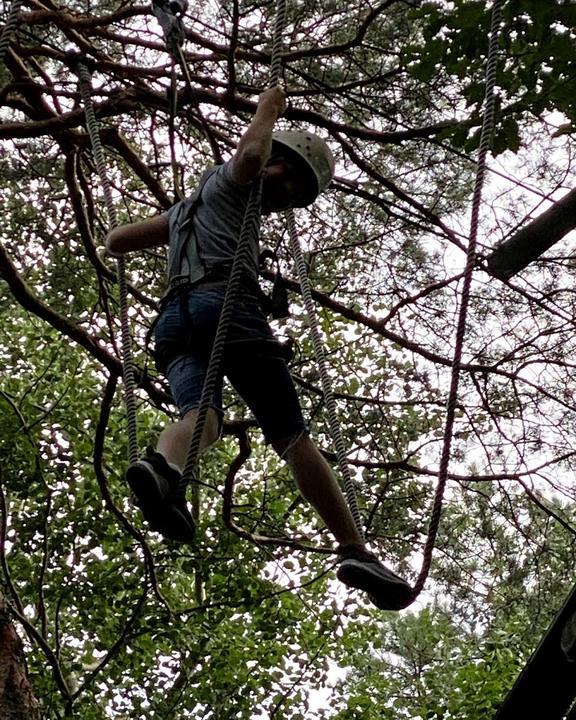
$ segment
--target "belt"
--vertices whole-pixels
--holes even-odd
[[[191,287],[196,287],[200,285],[215,284],[223,284],[228,281],[232,267],[230,263],[219,263],[205,267],[204,274],[200,279],[193,282],[186,276],[177,276],[170,281],[170,289],[186,286]]]
[[[191,283],[189,278],[183,277],[175,278],[170,282],[169,291],[180,289],[190,288],[190,289],[199,287],[208,288],[224,286],[228,283],[228,278],[212,279],[210,277],[204,278],[193,283]]]
[[[184,276],[176,277],[171,280],[168,290],[160,302],[162,306],[175,295],[195,289],[201,290],[220,289],[224,289],[229,281],[230,266],[219,266],[209,269],[206,275],[198,281],[190,282],[190,279]],[[250,291],[260,303],[267,299],[257,281],[251,278],[242,277],[241,282],[242,286]]]

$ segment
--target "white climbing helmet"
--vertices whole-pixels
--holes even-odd
[[[273,142],[272,153],[281,152],[284,147],[299,156],[311,172],[306,173],[306,186],[302,194],[295,203],[294,207],[304,207],[313,203],[317,196],[325,190],[334,177],[335,161],[332,153],[326,142],[318,136],[310,132],[302,131],[278,131],[273,133],[272,138]]]

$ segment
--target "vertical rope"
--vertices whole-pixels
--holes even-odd
[[[294,209],[290,209],[285,212],[292,253],[296,264],[303,299],[308,319],[316,361],[320,372],[321,382],[331,436],[335,447],[339,471],[341,475],[347,502],[359,535],[364,539],[363,524],[358,505],[357,497],[346,456],[346,449],[338,419],[336,403],[326,362],[324,349],[305,261],[301,249],[297,231]],[[282,66],[281,59],[282,41],[287,11],[286,2],[279,2],[277,6],[270,74],[270,87],[278,84]]]
[[[480,210],[486,167],[487,154],[490,148],[494,128],[495,106],[495,86],[499,32],[502,16],[503,0],[495,0],[492,11],[486,74],[485,93],[485,103],[472,204],[469,240],[463,281],[462,294],[457,325],[449,393],[447,403],[447,411],[438,479],[423,557],[422,567],[414,587],[414,598],[422,591],[430,570],[433,551],[439,527],[450,458],[461,365],[467,321],[467,317],[472,279],[475,262]]]
[[[250,256],[250,239],[259,231],[261,195],[261,181],[257,181],[253,185],[250,193],[238,244],[228,282],[204,384],[196,422],[183,473],[181,488],[186,487],[188,483],[194,480],[195,468],[200,449],[200,445],[208,411],[213,393],[220,376],[226,341],[240,287],[242,276]]]
[[[22,0],[13,0],[9,11],[8,16],[0,37],[0,61],[3,61],[6,53],[10,45],[13,33],[18,23],[18,18],[22,3]]]
[[[243,272],[249,261],[250,255],[250,240],[259,233],[261,205],[262,181],[260,177],[252,185],[241,229],[237,247],[225,295],[204,384],[193,434],[188,452],[181,482],[178,489],[183,492],[189,483],[193,482],[203,433],[207,415],[214,389],[221,373],[226,340],[238,295]],[[286,0],[277,0],[270,77],[270,87],[277,85],[281,69],[281,58],[280,53],[286,18]]]
[[[335,447],[339,471],[341,475],[347,502],[359,535],[364,539],[363,523],[358,506],[357,496],[347,460],[346,449],[338,419],[336,403],[326,362],[325,354],[306,265],[301,249],[296,226],[295,214],[293,208],[285,212],[292,253],[296,264],[303,299],[308,319],[316,361],[320,372],[321,382],[331,436]],[[278,84],[281,71],[282,36],[286,21],[286,2],[280,2],[277,7],[270,75],[270,86]]]
[[[292,254],[296,263],[302,295],[309,322],[310,332],[316,359],[320,374],[322,388],[331,435],[335,446],[337,456],[338,466],[342,479],[347,502],[360,536],[364,539],[363,523],[358,506],[357,496],[347,459],[346,450],[338,417],[336,403],[326,362],[324,348],[320,333],[319,326],[306,265],[301,249],[296,227],[294,209],[286,210],[286,216],[290,239]]]
[[[269,75],[269,87],[273,87],[279,84],[282,67],[282,41],[287,19],[287,5],[286,0],[277,0],[275,15],[275,20],[273,32],[273,41],[271,55],[271,61]]]
[[[359,534],[364,539],[363,523],[358,506],[357,496],[347,460],[346,449],[338,419],[336,403],[326,362],[324,349],[305,261],[301,249],[296,226],[295,214],[293,208],[285,212],[292,253],[296,264],[303,299],[308,319],[315,356],[320,373],[322,388],[331,436],[336,450],[338,466],[341,476],[348,505]],[[286,24],[287,7],[285,2],[279,2],[277,6],[270,74],[270,88],[278,83],[282,67],[281,58],[283,30]]]
[[[128,429],[128,452],[130,464],[138,459],[137,416],[135,398],[135,379],[128,312],[128,292],[124,259],[121,255],[117,260],[117,279],[119,287],[120,304],[121,340],[123,363],[123,376]],[[97,121],[91,97],[91,76],[87,66],[78,62],[77,67],[81,95],[86,118],[86,124],[91,143],[93,155],[103,191],[108,216],[109,228],[114,230],[118,225],[117,215],[107,174],[107,169]]]

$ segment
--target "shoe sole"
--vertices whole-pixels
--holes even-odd
[[[384,577],[380,574],[371,573],[364,564],[353,560],[344,560],[337,570],[337,578],[347,586],[367,592],[371,601],[381,610],[402,610],[412,602],[412,589],[407,582],[392,572],[386,569],[387,577]]]
[[[142,514],[152,530],[160,533],[166,538],[177,542],[188,543],[193,541],[195,533],[195,528],[180,510],[174,504],[166,502],[166,498],[162,493],[155,479],[146,466],[135,463],[126,470],[126,479],[137,501]]]

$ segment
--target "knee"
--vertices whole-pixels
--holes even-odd
[[[271,442],[273,448],[278,455],[289,464],[300,454],[304,452],[308,453],[315,450],[315,446],[309,436],[306,432],[301,431],[292,436]]]

